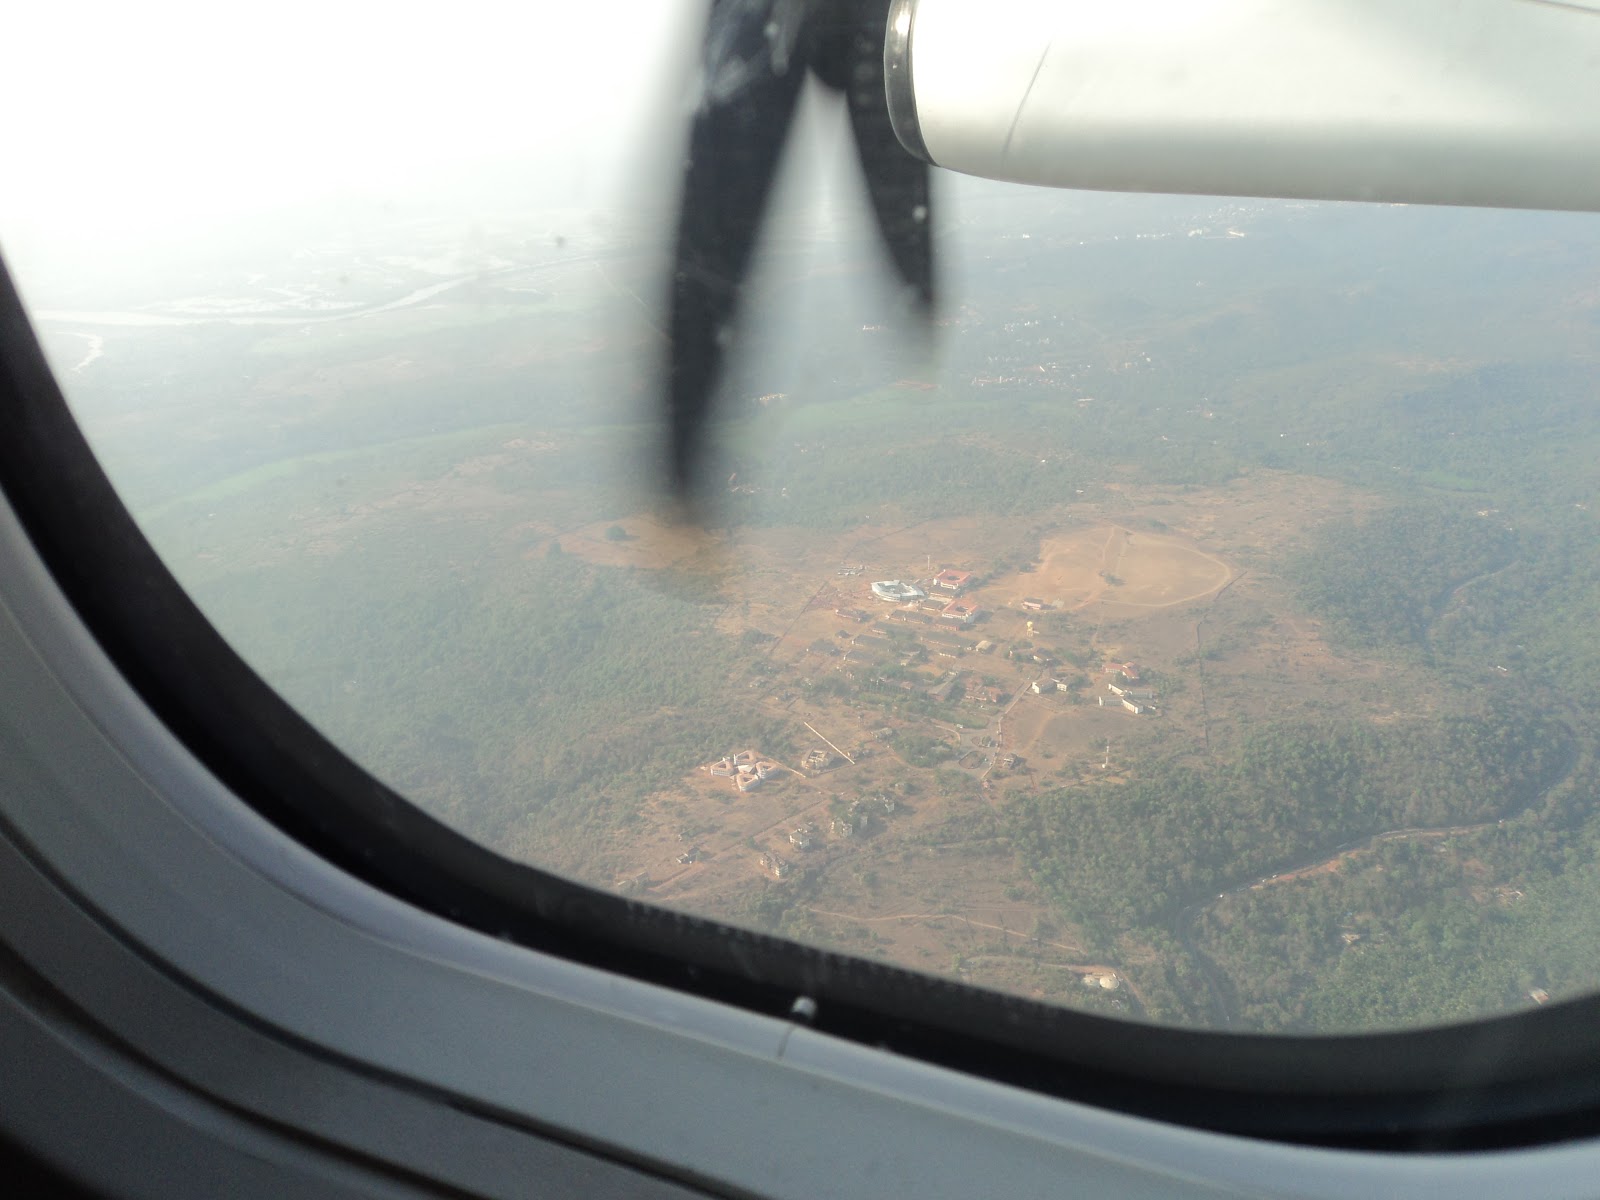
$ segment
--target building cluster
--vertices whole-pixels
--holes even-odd
[[[926,592],[910,583],[899,580],[874,581],[870,585],[870,589],[874,596],[883,601],[895,603],[907,603],[926,598]]]
[[[948,703],[957,698],[955,694],[958,688],[962,690],[963,696],[965,691],[961,673],[952,671],[947,673],[932,687],[926,693],[929,698],[937,703]]]
[[[976,575],[972,572],[949,569],[943,569],[934,576],[932,582],[934,588],[941,591],[959,595],[976,580]]]
[[[819,771],[825,769],[833,763],[833,757],[829,751],[819,748],[815,748],[807,752],[802,762],[802,767],[809,771]]]
[[[713,776],[731,779],[739,792],[743,793],[757,788],[781,769],[776,763],[759,759],[752,749],[727,754],[702,768]]]
[[[1000,706],[1008,702],[1012,694],[1006,687],[987,684],[979,681],[975,685],[969,681],[964,698],[965,702],[979,705]]]
[[[899,608],[889,614],[890,621],[929,627],[945,622],[964,626],[970,625],[982,615],[984,610],[973,601],[967,600],[946,601],[937,598],[923,600],[920,604]],[[959,641],[958,645],[965,647],[966,643]]]
[[[957,689],[952,689],[952,698],[977,706],[1001,706],[1008,702],[1014,694],[1007,687],[988,684],[978,678],[964,677],[959,686],[960,695],[953,695]]]
[[[1141,715],[1154,711],[1153,707],[1148,700],[1135,700],[1124,696],[1120,702],[1120,706],[1125,710],[1134,715]],[[1106,706],[1106,698],[1103,696],[1098,698],[1100,707]]]
[[[964,626],[972,624],[980,614],[981,610],[975,601],[958,599],[951,601],[943,607],[940,613],[940,619],[957,623]]]
[[[1158,694],[1155,688],[1142,685],[1142,673],[1137,664],[1133,662],[1107,664],[1105,668],[1113,677],[1107,685],[1107,692],[1113,705],[1119,704],[1125,710],[1134,715],[1143,715],[1154,711],[1153,703]],[[1108,704],[1107,695],[1098,697],[1099,706],[1104,707]]]
[[[1107,687],[1108,692],[1121,699],[1139,701],[1153,701],[1157,695],[1156,689],[1149,687],[1135,687],[1124,684],[1110,683]]]
[[[891,815],[896,809],[896,801],[886,793],[873,796],[862,796],[852,799],[846,807],[836,806],[829,825],[830,834],[841,839],[847,840],[864,833],[872,823],[875,814]]]
[[[1007,688],[986,683],[959,670],[948,670],[933,685],[922,685],[907,679],[893,679],[883,676],[875,676],[872,681],[881,688],[903,692],[908,695],[921,694],[938,703],[965,703],[978,706],[1000,706],[1010,701],[1012,694]]]
[[[933,576],[926,591],[915,583],[898,580],[875,581],[869,586],[874,596],[886,602],[909,605],[921,603],[916,610],[935,620],[948,621],[968,626],[982,613],[976,601],[955,599],[976,583],[978,577],[975,572],[944,568]]]

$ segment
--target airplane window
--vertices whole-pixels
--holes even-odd
[[[1426,1026],[1535,1007],[1600,988],[1600,640],[1595,636],[1600,224],[1583,214],[1049,191],[940,174],[922,212],[939,256],[940,296],[924,338],[886,268],[838,97],[808,82],[739,319],[719,331],[729,361],[696,508],[660,491],[667,284],[685,137],[694,112],[699,8],[639,3],[595,10],[454,5],[448,22],[360,6],[255,19],[177,3],[103,12],[89,31],[48,10],[26,14],[34,58],[9,65],[7,93],[51,96],[29,127],[9,130],[0,242],[72,411],[139,526],[210,621],[272,686],[360,764],[430,813],[504,856],[627,897],[1005,993],[1152,1024],[1265,1033],[1330,1033]]]

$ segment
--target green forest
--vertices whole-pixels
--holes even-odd
[[[1429,632],[1461,587],[1511,565],[1518,549],[1516,538],[1502,523],[1443,505],[1398,507],[1366,522],[1345,521],[1318,528],[1311,546],[1287,565],[1287,571],[1298,583],[1301,601],[1308,610],[1329,622],[1336,639],[1364,649],[1429,651]]]
[[[1536,989],[1558,994],[1593,985],[1595,940],[1600,936],[1600,850],[1590,811],[1600,778],[1589,760],[1518,818],[1436,838],[1390,841],[1346,860],[1331,874],[1235,893],[1205,910],[1189,930],[1196,946],[1217,969],[1210,980],[1219,1020],[1258,1029],[1353,1029],[1458,1019],[1524,1005]]]
[[[724,605],[704,578],[594,566],[553,547],[484,583],[474,572],[444,570],[424,552],[376,539],[322,564],[300,561],[296,596],[317,598],[316,620],[285,605],[251,642],[254,664],[341,745],[355,747],[367,766],[462,830],[495,846],[523,837],[569,868],[584,850],[580,839],[610,833],[668,780],[735,747],[758,745],[775,756],[788,753],[792,734],[787,724],[758,716],[735,690],[712,623]],[[227,574],[197,593],[203,607],[227,610],[268,585],[282,587],[283,566]],[[347,586],[353,567],[364,583],[358,591]]]
[[[1010,832],[1040,881],[1073,919],[1125,928],[1173,920],[1181,908],[1264,873],[1286,870],[1329,855],[1343,843],[1390,829],[1481,823],[1524,808],[1571,765],[1572,737],[1556,720],[1502,709],[1475,716],[1377,728],[1349,723],[1285,724],[1250,732],[1235,759],[1200,768],[1169,760],[1139,764],[1132,783],[1103,783],[1024,796],[1009,808]]]
[[[1404,491],[1363,518],[1326,521],[1280,564],[1306,611],[1321,619],[1336,645],[1392,663],[1391,688],[1403,696],[1409,676],[1444,683],[1445,716],[1414,714],[1389,725],[1288,721],[1245,731],[1214,761],[1183,755],[1137,764],[1130,784],[1098,784],[1021,798],[1007,814],[1019,854],[1061,907],[1108,950],[1132,940],[1160,948],[1162,965],[1142,979],[1151,1017],[1268,1030],[1351,1029],[1458,1019],[1527,1002],[1530,995],[1593,986],[1600,975],[1582,940],[1593,918],[1552,925],[1552,913],[1573,915],[1600,877],[1600,775],[1595,770],[1600,630],[1591,618],[1600,595],[1600,558],[1586,507],[1518,502],[1514,519],[1492,502],[1465,503]],[[1329,860],[1347,847],[1360,851],[1328,872],[1254,888],[1251,883]]]

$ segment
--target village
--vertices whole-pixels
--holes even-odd
[[[896,829],[904,832],[944,819],[963,804],[997,811],[1008,791],[1116,776],[1113,746],[1162,714],[1161,683],[1169,672],[1145,665],[1138,642],[1106,635],[1103,618],[1118,605],[1161,609],[1210,592],[1228,580],[1229,569],[1202,555],[1184,561],[1169,540],[1104,526],[1049,541],[1031,563],[924,562],[921,572],[892,574],[862,560],[836,562],[811,585],[809,597],[781,634],[746,633],[745,687],[755,705],[796,731],[786,756],[768,747],[708,747],[700,765],[661,808],[678,814],[672,858],[631,877],[631,887],[678,891],[733,874],[788,881],[804,866],[821,868]],[[1168,584],[1178,562],[1178,592],[1152,590],[1157,573]]]
[[[1016,768],[1020,758],[1007,747],[1002,719],[1024,695],[1056,695],[1072,703],[1110,704],[1133,716],[1156,716],[1157,691],[1135,661],[1095,663],[1095,646],[1083,644],[1092,627],[1068,620],[1067,607],[1082,609],[1086,604],[1027,595],[986,595],[987,578],[974,568],[942,567],[923,578],[874,580],[865,585],[870,601],[835,603],[831,609],[842,625],[832,638],[813,639],[795,665],[810,674],[803,683],[811,689],[873,697],[924,702],[928,721],[959,714],[962,705],[978,710],[980,728],[987,712],[997,713],[995,733],[982,743],[993,754],[960,756],[961,765],[986,770]],[[862,567],[839,568],[839,576],[854,578]],[[958,731],[964,731],[971,721],[957,721]],[[846,682],[828,687],[830,676]]]
[[[1124,747],[1161,735],[1166,687],[1175,682],[1171,638],[1157,627],[1148,648],[1121,615],[1161,611],[1225,584],[1230,572],[1212,559],[1177,552],[1174,540],[1094,524],[1044,541],[1030,559],[932,558],[909,571],[903,551],[812,563],[809,576],[786,589],[793,605],[778,630],[760,628],[784,612],[776,603],[730,629],[741,649],[733,683],[789,737],[769,745],[703,746],[697,767],[650,802],[618,888],[690,909],[724,913],[743,904],[792,906],[837,938],[871,937],[889,955],[914,965],[997,978],[1014,969],[999,948],[1024,944],[1014,930],[1047,928],[1049,904],[1020,880],[1011,861],[982,869],[942,858],[952,823],[995,819],[1013,792],[1124,778]],[[1097,995],[1112,996],[1121,984],[1117,971],[1083,956],[1075,944],[1036,935],[1026,944]],[[947,904],[929,903],[932,893],[960,894],[959,928],[945,926]]]
[[[1145,766],[1175,754],[1204,754],[1209,717],[1270,710],[1283,697],[1263,668],[1286,661],[1326,670],[1314,629],[1301,622],[1279,624],[1260,645],[1263,585],[1235,566],[1236,534],[1167,526],[1160,496],[1141,511],[1050,515],[1017,522],[965,518],[859,527],[833,539],[799,535],[771,551],[726,556],[728,604],[717,626],[729,684],[750,716],[749,732],[685,746],[685,770],[643,800],[628,837],[610,851],[611,880],[620,892],[935,972],[1053,997],[1127,996],[1128,979],[1104,950],[1089,949],[1015,849],[1014,814],[1043,795],[1065,804],[1141,779]],[[1278,519],[1268,494],[1257,503],[1217,504],[1218,520],[1269,523]],[[600,528],[592,552],[623,563],[641,557],[648,544],[607,542]],[[1121,977],[1121,992],[1099,982]]]

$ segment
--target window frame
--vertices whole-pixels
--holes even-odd
[[[1214,1186],[1243,1186],[1226,1161],[1245,1144],[1259,1170],[1311,1157],[1341,1180],[1406,1162],[1457,1178],[1466,1195],[1496,1176],[1437,1150],[1503,1148],[1496,1161],[1524,1160],[1518,1149],[1593,1136],[1600,1121],[1600,997],[1438,1029],[1335,1037],[1270,1037],[1154,1027],[1058,1009],[738,929],[609,894],[497,856],[422,812],[354,764],[259,679],[206,621],[143,538],[92,455],[46,364],[9,277],[0,274],[0,493],[0,604],[11,649],[0,682],[29,706],[9,705],[0,727],[14,761],[33,764],[27,787],[0,776],[0,833],[83,920],[242,1023],[420,1093],[580,1142],[664,1176],[774,1195],[816,1191],[817,1170],[872,1172],[887,1156],[934,1187],[981,1181],[953,1152],[993,1165],[1000,1150],[1031,1170],[1124,1171],[1142,1154],[1166,1183],[1192,1177],[1198,1160]],[[639,1077],[716,1081],[667,1113],[627,1103]],[[28,905],[4,905],[3,939],[32,964]],[[126,1019],[110,995],[91,995],[94,1019],[112,1027]],[[41,971],[52,987],[96,991],[58,963]],[[404,1007],[374,1003],[399,983],[427,999]],[[1534,1157],[1583,1158],[1596,1152],[1575,1144]],[[894,1137],[919,1148],[917,1165],[888,1149]],[[817,1008],[807,1024],[788,1015],[802,996]],[[446,1015],[474,1012],[469,1038]],[[729,1149],[732,1129],[761,1151]],[[727,1123],[708,1139],[705,1118]],[[532,1079],[560,1081],[540,1095]],[[806,1131],[792,1148],[782,1130]]]

